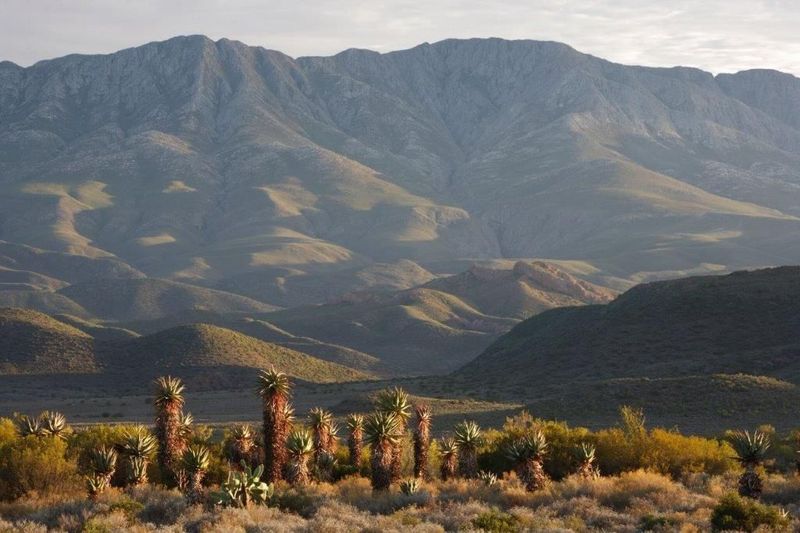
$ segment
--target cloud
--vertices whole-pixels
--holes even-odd
[[[41,59],[73,53],[104,53],[178,35],[201,33],[215,39],[225,37],[280,50],[293,56],[328,55],[351,47],[368,48],[383,52],[453,37],[482,37],[525,38],[565,42],[582,51],[617,62],[662,66],[687,65],[721,73],[751,68],[773,68],[800,74],[800,40],[796,36],[800,21],[800,3],[788,0],[704,0],[663,0],[659,2],[581,0],[429,0],[340,1],[306,0],[173,0],[169,1],[51,0],[4,0],[0,28],[0,57],[26,65]]]

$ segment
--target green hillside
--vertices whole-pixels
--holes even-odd
[[[800,267],[782,267],[718,276],[706,276],[638,285],[609,304],[548,310],[521,323],[452,376],[458,387],[478,393],[476,387],[488,397],[512,397],[549,416],[575,417],[581,421],[613,418],[616,405],[627,403],[646,406],[656,415],[693,425],[744,413],[760,413],[762,421],[774,418],[786,422],[797,401],[800,368]]]
[[[207,324],[192,324],[173,327],[143,337],[130,330],[101,325],[64,315],[61,320],[30,310],[3,307],[0,311],[0,375],[31,374],[102,373],[139,379],[168,372],[214,373],[222,377],[221,383],[233,383],[244,369],[262,369],[275,365],[294,377],[311,382],[338,382],[370,379],[370,374],[257,339],[235,331]]]
[[[800,358],[796,356],[800,340],[800,267],[782,267],[720,276],[707,276],[644,284],[629,290],[608,305],[554,309],[522,322],[459,372],[463,375],[490,377],[504,381],[523,382],[532,378],[563,381],[604,378],[681,376],[719,372],[765,374],[800,383]]]
[[[207,324],[194,324],[172,328],[122,343],[107,346],[101,360],[106,371],[118,373],[130,371],[148,373],[162,373],[184,368],[195,369],[230,368],[237,367],[262,369],[274,366],[299,379],[316,382],[350,381],[370,378],[367,374],[333,363],[327,362],[296,351],[262,341],[234,331]]]
[[[0,308],[0,374],[42,374],[65,373],[89,373],[97,371],[93,348],[93,338],[80,330],[41,313],[29,310],[12,308]]]

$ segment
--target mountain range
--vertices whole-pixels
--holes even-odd
[[[72,55],[24,67],[0,61],[0,308],[0,374],[35,375],[54,370],[88,375],[180,369],[224,384],[275,361],[289,366],[296,377],[315,382],[451,373],[463,391],[477,377],[544,410],[567,399],[553,388],[529,395],[532,384],[592,383],[592,394],[659,397],[675,386],[694,398],[700,389],[796,392],[791,332],[763,333],[792,309],[774,287],[794,291],[795,271],[749,274],[649,284],[657,280],[800,262],[800,80],[782,72],[759,70],[717,75],[690,68],[655,68],[614,64],[559,43],[492,39],[449,40],[386,54],[351,49],[331,57],[295,57],[229,40],[189,35],[104,55]],[[759,316],[739,312],[752,303]]]
[[[618,289],[651,279],[800,261],[800,79],[774,71],[751,71],[717,76],[691,68],[649,68],[613,64],[558,43],[491,39],[449,40],[385,54],[351,49],[331,57],[298,58],[232,41],[188,36],[97,56],[71,55],[25,67],[0,62],[0,279],[18,290],[49,290],[91,270],[96,276],[135,278],[146,276],[231,291],[269,305],[286,307],[319,302],[374,284],[405,290],[438,275],[457,273],[473,261],[521,258],[569,261],[592,274],[591,280]]]

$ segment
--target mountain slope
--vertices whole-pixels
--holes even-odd
[[[800,79],[767,70],[716,76],[690,68],[662,69],[617,65],[557,43],[492,39],[449,40],[385,54],[353,49],[330,57],[295,58],[232,41],[182,36],[103,56],[72,55],[23,68],[3,62],[0,69],[0,240],[101,264],[121,264],[134,273],[221,288],[277,304],[317,303],[342,294],[324,287],[325,280],[360,289],[349,273],[409,259],[423,267],[454,259],[541,258],[584,261],[608,276],[636,280],[800,261],[800,122],[794,102]],[[0,257],[0,266],[37,273],[70,283],[78,281],[44,266],[7,265]],[[314,288],[308,300],[290,286]]]
[[[275,307],[245,297],[224,292],[171,281],[148,278],[149,279],[104,280],[75,284],[60,290],[57,294],[68,298],[95,316],[106,320],[127,321],[159,318],[191,310],[211,310],[221,313],[261,313],[274,310]]]
[[[448,379],[447,387],[498,400],[509,398],[525,403],[536,415],[567,420],[574,424],[605,425],[617,418],[619,405],[643,406],[651,423],[700,432],[720,431],[727,427],[768,423],[783,428],[794,427],[794,407],[800,395],[800,299],[800,267],[783,267],[717,276],[705,276],[642,284],[630,289],[609,304],[553,309],[523,321]]]
[[[606,303],[613,299],[615,292],[579,279],[553,265],[539,261],[531,263],[519,261],[514,264],[511,270],[474,266],[465,272],[457,275],[439,278],[426,284],[426,288],[434,289],[454,295],[488,315],[509,317],[522,319],[551,308],[589,304]]]
[[[268,315],[257,318],[237,314],[228,315],[207,311],[188,311],[153,320],[136,321],[124,323],[123,326],[144,335],[156,333],[165,329],[201,323],[208,324],[235,331],[262,341],[304,353],[328,361],[364,371],[376,370],[380,362],[376,357],[349,347],[324,342],[317,339],[293,334],[276,326],[267,320]]]
[[[546,382],[550,384],[625,378],[661,378],[711,374],[719,372],[767,375],[800,384],[800,359],[796,356],[800,340],[800,267],[783,267],[719,276],[698,277],[638,285],[607,305],[565,308],[551,310],[522,322],[458,372],[462,376],[512,384]]]
[[[41,313],[22,309],[0,308],[0,374],[18,374],[85,373],[96,372],[98,367],[95,357],[92,337],[80,330]]]
[[[68,315],[61,320],[30,310],[0,307],[0,375],[21,374],[102,374],[139,380],[169,372],[215,380],[226,386],[232,386],[256,370],[276,366],[295,378],[313,382],[336,382],[369,379],[371,374],[257,339],[235,331],[207,324],[191,324],[168,328],[142,337],[129,330],[100,326]]]
[[[334,382],[367,379],[368,375],[340,365],[320,360],[302,353],[264,342],[231,330],[205,324],[194,324],[164,330],[154,334],[109,346],[100,358],[107,372],[122,373],[132,371],[138,373],[162,373],[166,371],[175,372],[202,369],[206,370],[239,368],[264,369],[274,366],[299,379],[316,382]]]

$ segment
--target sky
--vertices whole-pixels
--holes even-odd
[[[214,39],[228,38],[281,51],[295,57],[307,55],[329,55],[348,48],[364,48],[385,52],[449,38],[488,37],[563,41],[579,50],[617,62],[655,66],[694,66],[717,73],[756,68],[772,68],[800,75],[800,0],[514,0],[335,0],[0,0],[0,59],[27,66],[39,60],[75,53],[105,53],[179,35],[204,34]]]

